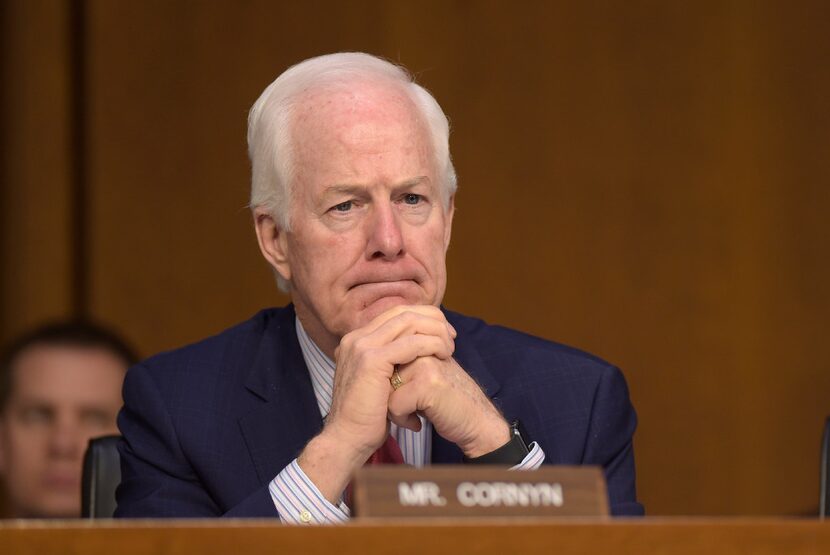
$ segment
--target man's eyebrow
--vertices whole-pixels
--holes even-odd
[[[360,185],[338,184],[326,187],[323,192],[324,195],[335,194],[355,194],[366,188]]]
[[[418,176],[407,180],[395,186],[395,189],[405,188],[414,186],[430,180],[428,176]]]
[[[366,190],[368,186],[355,184],[341,183],[343,184],[337,184],[326,187],[323,193],[324,195],[335,194],[356,194]],[[418,176],[406,180],[395,185],[392,188],[396,190],[415,186],[429,180],[429,176]]]

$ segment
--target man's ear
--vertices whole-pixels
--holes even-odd
[[[452,225],[454,213],[454,194],[449,199],[447,208],[445,212],[445,228],[444,232],[445,250],[445,254],[449,246],[451,237]]]
[[[259,247],[264,257],[283,279],[290,282],[291,272],[288,257],[288,247],[287,232],[281,229],[274,217],[268,212],[261,208],[254,208],[254,221]]]

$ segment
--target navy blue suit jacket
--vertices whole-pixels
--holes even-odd
[[[294,307],[264,310],[249,320],[205,341],[148,359],[128,370],[124,386],[124,406],[118,420],[123,437],[120,447],[122,474],[116,517],[261,517],[278,516],[268,490],[268,483],[298,455],[308,441],[322,429],[322,420],[296,335]],[[638,515],[644,511],[636,499],[632,438],[637,422],[622,373],[611,365],[580,351],[447,311],[447,317],[457,331],[455,359],[473,376],[509,421],[519,418],[530,438],[543,446],[546,464],[594,464],[605,468],[612,514]],[[433,433],[432,464],[460,463],[463,455],[456,446]]]

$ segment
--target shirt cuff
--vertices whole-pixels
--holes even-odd
[[[296,458],[282,470],[269,484],[269,491],[282,522],[289,524],[334,524],[348,521],[350,517],[350,510],[342,501],[336,506],[329,502],[301,469]]]
[[[518,464],[510,468],[510,470],[536,470],[541,466],[545,459],[545,455],[542,449],[537,442],[532,442],[530,450],[523,460]]]

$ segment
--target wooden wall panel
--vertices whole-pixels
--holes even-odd
[[[8,0],[2,7],[0,50],[3,88],[0,110],[0,258],[0,342],[45,319],[67,316],[72,311],[72,239],[73,235],[70,142],[70,105],[69,10],[66,4],[46,1]]]
[[[148,353],[196,339],[246,318],[264,306],[284,303],[256,246],[247,204],[249,177],[245,140],[247,111],[262,89],[288,65],[313,54],[340,49],[349,43],[354,48],[378,51],[383,11],[375,4],[322,3],[316,4],[257,2],[243,4],[178,2],[118,3],[104,1],[89,3],[90,132],[93,244],[91,273],[94,313],[128,321],[140,346]],[[331,12],[330,17],[320,20],[321,12]]]
[[[453,122],[452,146],[460,181],[446,304],[453,308],[587,349],[623,367],[642,421],[636,440],[641,496],[652,514],[803,514],[815,509],[818,490],[818,441],[823,418],[830,409],[830,356],[824,346],[830,311],[827,223],[830,132],[828,8],[824,2],[628,3],[376,1],[336,2],[120,2],[86,1],[87,142],[90,312],[122,326],[147,355],[214,333],[266,306],[284,302],[257,250],[246,208],[249,172],[244,140],[246,111],[262,89],[288,65],[312,55],[339,50],[366,50],[404,63],[434,92]]]

